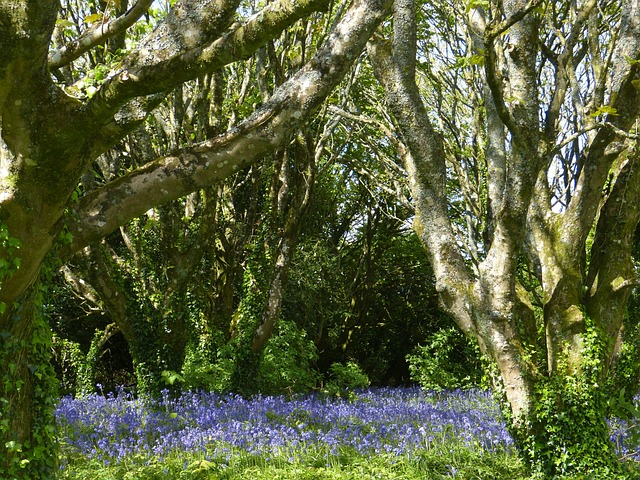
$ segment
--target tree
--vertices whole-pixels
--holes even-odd
[[[483,353],[497,364],[512,429],[518,445],[534,471],[550,476],[579,472],[610,472],[617,465],[604,417],[609,393],[605,386],[614,369],[624,335],[623,322],[631,289],[639,284],[630,253],[639,216],[640,186],[637,141],[639,115],[640,21],[638,1],[594,2],[531,1],[475,2],[450,7],[469,14],[459,23],[446,5],[396,0],[393,30],[377,36],[368,49],[378,78],[386,91],[386,100],[409,151],[403,156],[416,212],[414,226],[432,262],[441,299],[465,334],[476,338]],[[471,226],[454,225],[455,212],[448,180],[454,177],[459,185],[475,186],[479,196],[467,198],[468,212],[475,219]],[[451,145],[457,140],[477,147],[462,154]],[[416,40],[431,45],[416,58]],[[445,63],[441,79],[428,76],[440,66]],[[465,192],[461,187],[452,193],[459,203]],[[421,86],[428,85],[422,98],[415,73],[419,72]],[[438,61],[432,54],[437,46],[445,53]],[[440,41],[434,36],[444,31],[447,36]],[[474,181],[470,164],[477,163]],[[463,71],[451,81],[454,70]]]
[[[255,50],[301,18],[327,9],[331,2],[322,0],[274,1],[256,14],[244,19],[240,0],[222,0],[203,2],[177,2],[155,29],[121,57],[100,83],[78,90],[64,85],[65,70],[108,40],[118,43],[117,37],[148,9],[151,2],[141,0],[125,13],[110,19],[105,12],[82,19],[92,26],[82,30],[76,40],[66,43],[59,29],[69,23],[57,0],[11,0],[0,5],[0,113],[1,119],[0,218],[2,222],[2,283],[0,297],[3,307],[0,323],[2,378],[0,382],[0,471],[4,477],[46,478],[54,463],[51,380],[48,353],[50,334],[40,312],[38,277],[48,256],[62,260],[155,206],[203,188],[260,159],[264,154],[284,145],[335,86],[361,52],[369,36],[387,12],[390,1],[356,0],[350,4],[314,56],[275,91],[271,98],[230,131],[163,156],[72,201],[81,176],[98,156],[135,129],[175,86],[216,70],[229,63],[248,58]],[[63,230],[69,243],[63,247],[56,242]],[[45,271],[53,268],[49,259]]]

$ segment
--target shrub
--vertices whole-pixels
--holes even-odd
[[[220,392],[228,389],[234,366],[234,345],[227,343],[222,334],[216,337],[188,346],[181,374],[182,380],[181,387],[186,390],[200,390]]]
[[[279,322],[277,335],[273,336],[266,345],[260,362],[259,373],[260,393],[266,394],[295,393],[305,392],[315,388],[321,378],[315,366],[318,356],[316,347],[313,341],[308,338],[306,332],[293,322],[282,319]]]
[[[367,375],[357,363],[350,361],[346,363],[334,363],[330,366],[328,374],[328,380],[325,384],[325,392],[332,396],[338,396],[344,398],[351,398],[355,390],[368,387],[370,385],[370,381]]]
[[[483,386],[483,372],[480,352],[478,347],[455,326],[436,331],[430,338],[426,346],[417,346],[412,353],[407,356],[411,378],[425,389],[439,391],[447,389],[469,388]]]

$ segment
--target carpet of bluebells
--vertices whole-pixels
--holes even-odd
[[[101,396],[95,395],[80,399],[65,397],[60,400],[56,414],[65,451],[109,462],[118,461],[131,455],[164,456],[175,450],[205,452],[210,456],[220,458],[240,449],[252,454],[268,457],[272,455],[291,455],[311,449],[325,448],[329,454],[337,454],[339,449],[347,447],[366,455],[384,453],[407,455],[436,443],[440,444],[454,439],[471,447],[492,451],[511,448],[512,440],[489,393],[478,391],[460,391],[437,394],[429,394],[417,388],[380,388],[360,392],[350,401],[318,395],[309,395],[291,399],[284,397],[258,396],[248,399],[239,396],[200,392],[188,392],[174,398],[167,391],[160,400],[152,401],[134,398],[125,394]]]
[[[122,392],[105,396],[95,395],[80,399],[65,397],[60,400],[56,413],[63,450],[68,455],[77,454],[109,464],[132,456],[160,459],[174,451],[202,452],[209,459],[226,459],[238,450],[267,459],[272,456],[293,458],[312,450],[322,450],[333,456],[345,448],[364,455],[385,454],[411,456],[422,450],[451,441],[476,449],[492,452],[513,450],[513,441],[506,429],[497,405],[489,393],[478,390],[430,393],[417,388],[380,388],[357,392],[349,401],[318,395],[308,395],[295,398],[260,396],[246,399],[239,396],[200,392],[187,392],[175,397],[166,392],[161,399],[153,401],[134,398]],[[622,454],[629,454],[624,449],[624,426],[618,423],[613,428],[612,435]]]

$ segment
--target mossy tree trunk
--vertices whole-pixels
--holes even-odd
[[[19,299],[16,306],[5,313],[5,317],[10,323],[9,329],[0,331],[0,362],[4,367],[0,379],[0,439],[4,448],[0,460],[0,472],[7,478],[48,478],[57,464],[58,453],[55,441],[55,428],[53,422],[53,409],[57,392],[57,382],[50,362],[51,352],[51,332],[43,315],[38,285],[29,288]]]
[[[470,66],[469,77],[477,79],[477,108],[485,108],[483,156],[488,208],[477,208],[486,231],[482,239],[465,251],[483,252],[476,259],[459,247],[465,242],[453,230],[446,187],[452,173],[460,170],[446,168],[457,161],[433,127],[415,79],[416,51],[406,46],[416,44],[416,6],[412,0],[396,0],[392,39],[377,38],[368,49],[375,71],[408,150],[404,160],[416,211],[414,226],[432,262],[442,302],[466,334],[477,339],[483,353],[497,365],[512,431],[530,468],[549,477],[561,474],[615,471],[617,462],[604,417],[609,392],[605,388],[618,354],[624,317],[631,287],[638,285],[631,256],[632,238],[639,220],[640,182],[635,130],[640,118],[640,89],[636,88],[640,54],[640,20],[637,1],[620,1],[622,20],[610,63],[602,63],[598,57],[580,64],[599,73],[609,70],[609,76],[598,76],[592,86],[575,84],[575,65],[585,59],[574,56],[576,41],[595,42],[593,24],[606,21],[593,2],[579,12],[573,12],[562,47],[553,46],[553,76],[538,78],[539,47],[548,39],[544,15],[531,3],[512,1],[471,8],[466,29],[474,43],[483,75],[477,77],[478,67]],[[574,136],[582,142],[574,157],[569,180],[562,191],[550,179],[550,169],[564,158],[566,118],[563,109],[568,103],[585,115]],[[568,100],[572,89],[596,88],[580,94],[592,100],[588,106]],[[615,113],[596,125],[599,110]],[[603,106],[604,92],[611,97],[611,105]]]
[[[275,186],[273,212],[276,218],[272,222],[271,231],[277,231],[275,252],[268,288],[259,323],[253,335],[252,350],[257,353],[262,350],[273,332],[281,313],[285,289],[303,220],[308,206],[315,179],[315,148],[311,144],[309,133],[300,133],[298,138],[287,153],[283,157],[282,161],[272,180]]]
[[[94,393],[96,388],[96,371],[104,346],[113,335],[119,331],[115,322],[106,326],[104,330],[96,329],[88,350],[84,358],[78,359],[76,379],[76,388],[75,393],[79,396],[86,396]]]

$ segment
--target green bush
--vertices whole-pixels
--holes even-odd
[[[407,355],[411,379],[425,389],[440,391],[446,389],[469,388],[483,386],[483,371],[480,353],[478,347],[455,326],[436,331],[429,339],[429,343],[425,346],[417,346],[411,354]]]
[[[325,392],[332,396],[337,396],[345,398],[350,398],[353,394],[354,390],[361,388],[365,388],[370,385],[370,381],[367,375],[356,362],[350,361],[346,363],[334,363],[330,366],[328,374],[328,379],[325,384]]]
[[[245,394],[261,393],[266,394],[289,394],[309,391],[318,385],[320,377],[315,365],[318,356],[315,344],[307,337],[306,333],[293,322],[281,319],[276,331],[260,354],[252,354],[247,344],[240,344],[245,338],[228,341],[221,337],[212,341],[210,346],[204,345],[191,345],[188,349],[180,378],[176,377],[182,388],[189,390],[199,389],[219,392],[231,390]],[[257,374],[250,364],[257,362]]]
[[[230,382],[234,367],[234,345],[227,343],[221,334],[220,338],[189,345],[187,349],[181,375],[181,388],[188,390],[200,390],[221,392],[229,389]]]
[[[75,394],[77,390],[78,380],[78,370],[85,358],[85,356],[78,343],[61,337],[54,333],[52,336],[52,361],[57,369],[57,376],[59,385],[58,390],[61,395],[66,395]]]
[[[610,397],[618,397],[622,392],[626,403],[634,403],[634,398],[639,393],[640,387],[640,358],[637,354],[640,349],[640,324],[638,320],[640,317],[640,292],[634,292],[631,297],[624,325],[624,337],[617,356],[612,366],[611,371],[607,376],[606,388]],[[629,418],[628,412],[618,410],[607,413],[612,416],[621,416],[625,418]]]
[[[281,319],[278,325],[277,334],[270,339],[264,349],[260,363],[259,376],[260,392],[268,394],[293,393],[306,392],[316,387],[320,380],[320,376],[315,366],[318,356],[317,350],[313,341],[308,338],[306,332],[293,322]]]

